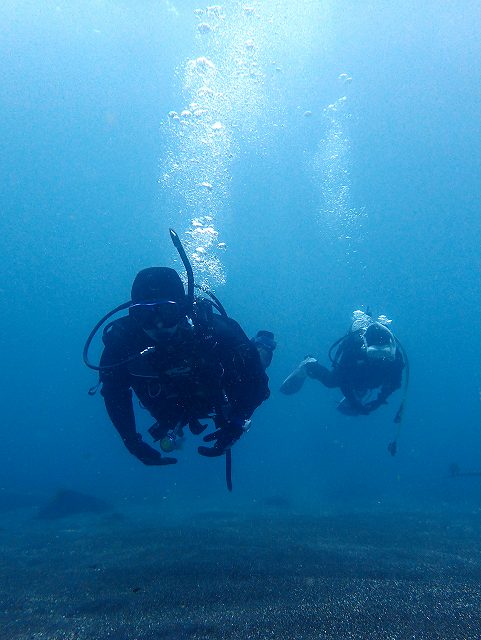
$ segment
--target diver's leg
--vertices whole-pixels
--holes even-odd
[[[329,388],[333,388],[339,386],[338,375],[337,377],[336,372],[328,369],[322,365],[319,364],[315,359],[313,362],[308,362],[305,367],[307,375],[311,378],[318,380],[325,386]]]

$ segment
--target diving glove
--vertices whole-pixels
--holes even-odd
[[[176,458],[162,457],[160,453],[142,440],[141,436],[138,433],[136,439],[125,443],[130,453],[131,453],[136,457],[144,464],[150,466],[161,466],[178,463]]]
[[[213,447],[208,447],[202,446],[198,447],[198,454],[208,457],[217,457],[221,455],[234,444],[247,429],[250,424],[250,420],[231,420],[221,428],[220,428],[203,438],[204,442],[215,442]]]

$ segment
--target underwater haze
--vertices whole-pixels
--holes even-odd
[[[256,0],[206,6],[186,0],[3,0],[0,7],[0,131],[1,149],[0,234],[3,419],[0,455],[0,637],[7,640],[273,638],[392,639],[477,638],[481,636],[481,549],[481,323],[480,319],[481,229],[481,69],[481,5],[474,0],[381,2]],[[146,467],[128,453],[108,418],[101,395],[88,395],[98,377],[82,363],[82,350],[90,330],[105,313],[129,299],[132,279],[144,267],[169,266],[185,272],[169,235],[175,228],[193,265],[196,282],[209,287],[250,337],[260,329],[273,331],[278,342],[269,374],[271,397],[255,411],[250,431],[232,448],[234,492],[226,490],[224,460],[198,456],[199,437],[188,436],[174,467]],[[300,393],[286,397],[278,391],[283,380],[308,353],[327,366],[329,347],[348,330],[354,309],[387,315],[410,360],[410,378],[402,424],[393,423],[403,391],[370,416],[348,417],[335,410],[341,393],[308,379]],[[151,416],[138,410],[138,426],[147,441]],[[100,358],[101,342],[97,335],[90,353],[94,363]],[[399,451],[392,457],[386,447],[396,437]]]

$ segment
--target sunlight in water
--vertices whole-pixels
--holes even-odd
[[[178,200],[185,226],[183,240],[199,284],[221,284],[225,282],[225,272],[222,258],[227,246],[224,235],[231,212],[230,184],[232,162],[238,156],[240,147],[254,146],[257,154],[273,145],[278,128],[286,126],[285,108],[277,80],[295,62],[299,64],[299,52],[306,48],[306,38],[314,36],[315,28],[304,12],[283,2],[255,0],[249,3],[241,2],[195,9],[198,55],[188,60],[178,73],[182,88],[182,106],[168,113],[165,125],[168,140],[166,157],[160,182]]]

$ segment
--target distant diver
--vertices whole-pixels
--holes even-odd
[[[162,456],[160,452],[145,442],[137,431],[132,400],[132,391],[157,422],[148,430],[154,441],[158,441],[163,452],[171,453],[178,447],[186,426],[197,436],[208,427],[200,421],[213,419],[216,430],[203,438],[214,446],[198,446],[199,454],[209,457],[226,456],[227,485],[231,490],[230,465],[230,448],[248,429],[253,411],[269,397],[268,378],[264,370],[270,363],[276,344],[272,332],[260,330],[251,341],[236,321],[230,318],[216,296],[206,288],[194,284],[192,268],[176,233],[170,229],[171,238],[187,270],[187,295],[177,271],[166,267],[150,267],[139,272],[133,282],[130,300],[107,314],[93,329],[84,348],[84,360],[88,366],[99,371],[99,382],[108,414],[129,452],[146,465],[169,465],[177,462],[176,458]],[[94,335],[111,316],[125,308],[129,314],[106,325],[103,334],[104,347],[99,366],[93,365],[88,361],[88,350]],[[194,287],[210,297],[194,295]]]
[[[313,356],[307,356],[284,381],[280,389],[283,394],[290,395],[298,392],[302,387],[307,377],[318,380],[327,388],[339,388],[344,395],[337,407],[340,412],[349,416],[368,415],[384,404],[392,393],[401,387],[404,372],[404,392],[402,401],[394,419],[394,423],[401,424],[409,375],[409,366],[407,356],[400,342],[389,327],[391,321],[382,315],[374,321],[370,312],[355,310],[353,314],[351,327],[348,332],[333,344],[329,350],[329,357],[332,367],[328,369],[322,365]],[[396,439],[389,444],[389,451],[393,456],[396,452]],[[331,355],[336,348],[335,356]]]
[[[481,477],[481,472],[473,471],[461,472],[459,465],[455,463],[452,463],[449,468],[449,473],[450,477],[454,478],[455,477]]]

